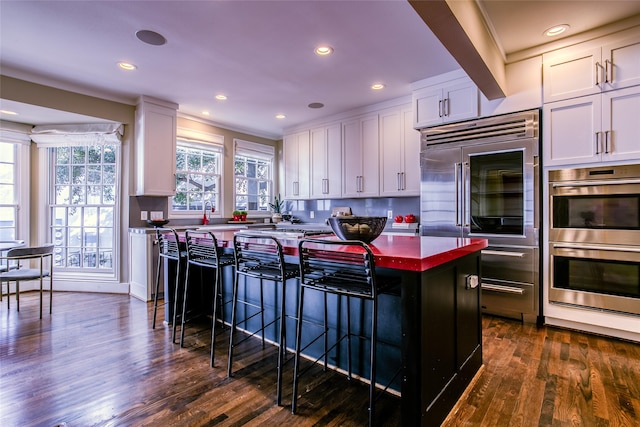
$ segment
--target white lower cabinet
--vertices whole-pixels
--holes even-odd
[[[343,153],[342,197],[375,197],[379,195],[379,141],[378,114],[375,113],[342,122]]]
[[[158,258],[155,254],[155,232],[147,232],[135,230],[129,232],[129,248],[130,252],[129,273],[129,294],[134,297],[143,301],[152,301],[154,297]],[[163,292],[163,275],[161,275],[160,292]]]
[[[420,166],[419,162],[420,140],[420,133],[413,128],[412,113],[411,106],[396,108],[381,112],[379,116],[380,134],[380,196],[414,196],[420,194]]]
[[[550,166],[640,159],[640,90],[639,86],[545,104],[543,115],[543,128],[545,145],[543,150],[545,166]]]

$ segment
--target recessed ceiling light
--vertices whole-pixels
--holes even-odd
[[[219,94],[214,97],[218,100],[227,100],[227,96],[223,94]]]
[[[0,110],[0,114],[9,115],[18,115],[18,113],[13,111],[7,110]]]
[[[202,111],[202,113],[204,116],[208,116],[210,115],[209,111]]]
[[[324,104],[319,102],[313,102],[315,103],[311,103],[307,106],[310,108],[315,109],[323,108],[324,106]]]
[[[331,54],[333,52],[333,48],[329,46],[318,46],[317,48],[316,46],[315,53],[318,55],[323,56]]]
[[[148,44],[156,46],[160,46],[166,44],[167,42],[166,38],[160,34],[154,31],[148,30],[140,30],[136,32],[136,37],[141,41]]]
[[[385,86],[384,84],[380,83],[376,83],[371,86],[371,89],[376,90],[380,90],[384,88]]]
[[[556,36],[563,33],[569,29],[571,27],[567,24],[561,24],[552,27],[546,30],[543,34],[550,37]]]
[[[283,119],[287,117],[283,114],[277,114],[275,117],[278,119]]]
[[[133,64],[125,62],[119,62],[118,65],[121,69],[129,71],[137,69],[137,66]]]

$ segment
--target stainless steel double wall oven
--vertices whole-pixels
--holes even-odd
[[[549,299],[551,303],[564,304],[602,310],[640,315],[640,165],[623,165],[549,171],[550,218],[549,245],[550,262],[549,267]]]
[[[539,230],[540,215],[539,134],[539,109],[524,112],[486,118],[425,129],[421,130],[421,234],[433,236],[475,237],[488,239],[489,247],[482,251],[482,305],[485,312],[517,318],[527,322],[540,321],[540,265]]]

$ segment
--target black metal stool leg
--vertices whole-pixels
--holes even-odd
[[[177,265],[176,270],[175,291],[173,315],[173,323],[172,342],[175,343],[177,324],[178,309],[180,292],[180,283],[179,279],[180,271],[180,262],[178,259],[176,262]]]
[[[228,376],[231,377],[232,375],[233,348],[234,346],[234,334],[236,327],[236,316],[238,293],[238,276],[236,273],[234,280],[232,302],[231,325],[229,337],[229,344],[228,367]]]

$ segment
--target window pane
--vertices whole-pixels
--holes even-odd
[[[235,210],[264,211],[268,211],[268,204],[272,197],[271,192],[271,177],[272,163],[263,159],[253,158],[246,156],[236,155],[235,162],[235,176],[236,180],[235,185]]]
[[[203,201],[209,201],[214,208],[218,205],[220,184],[221,177],[219,173],[220,169],[221,153],[215,149],[199,149],[180,145],[179,139],[176,154],[176,194],[172,198],[172,211],[200,211],[204,208]]]
[[[118,158],[118,146],[91,146],[89,147],[53,148],[51,158],[53,163],[51,179],[54,183],[52,195],[51,214],[51,238],[55,245],[55,265],[67,269],[101,270],[113,272],[113,245],[115,238],[114,218],[118,199],[118,166],[116,162]],[[69,159],[73,165],[69,166]]]

